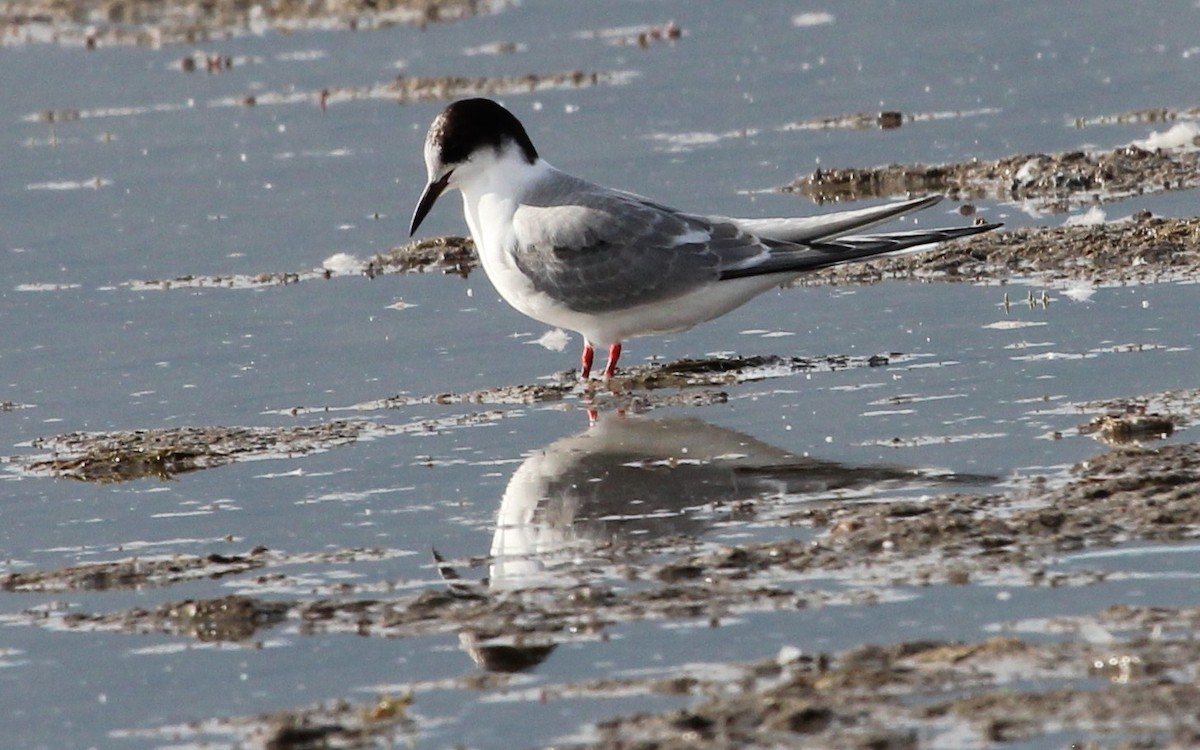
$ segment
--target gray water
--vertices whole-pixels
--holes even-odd
[[[25,407],[0,413],[0,455],[37,454],[28,441],[57,433],[228,424],[276,427],[322,418],[287,413],[293,407],[347,407],[400,393],[423,394],[532,382],[575,364],[578,340],[559,353],[531,342],[547,332],[500,301],[483,275],[350,276],[267,289],[134,290],[125,282],[179,276],[309,270],[340,251],[363,259],[404,242],[410,210],[423,184],[422,136],[443,102],[402,106],[382,100],[269,104],[269,95],[389,82],[396,74],[474,76],[604,70],[636,72],[625,85],[504,96],[545,157],[561,168],[687,209],[747,217],[817,212],[800,197],[769,191],[817,167],[948,161],[1121,144],[1149,135],[1153,124],[1073,127],[1074,120],[1141,108],[1195,106],[1200,14],[1191,2],[1157,3],[1131,26],[1127,3],[1050,4],[878,3],[832,6],[833,22],[798,27],[796,3],[526,3],[495,15],[422,29],[247,35],[199,46],[245,61],[220,75],[182,73],[176,63],[191,47],[76,49],[37,45],[0,48],[0,399]],[[628,363],[722,352],[811,356],[904,353],[892,366],[819,372],[730,387],[727,405],[655,412],[653,418],[691,417],[792,454],[848,466],[902,465],[996,477],[996,484],[1049,475],[1105,449],[1087,437],[1045,438],[1085,420],[1054,408],[1073,402],[1196,386],[1196,289],[1186,284],[1107,288],[1078,303],[1051,289],[1049,307],[1003,309],[1003,286],[892,284],[777,291],[692,332],[629,342]],[[589,428],[582,409],[506,406],[494,422],[421,434],[395,434],[311,455],[240,463],[175,479],[99,485],[0,472],[0,572],[52,567],[145,554],[235,552],[259,545],[295,553],[373,546],[392,552],[382,560],[294,569],[295,596],[332,585],[346,575],[418,589],[441,587],[428,548],[455,559],[488,554],[509,480],[530,455]],[[396,639],[304,634],[292,623],[266,634],[264,649],[193,643],[184,638],[31,627],[19,612],[104,612],[263,589],[238,577],[125,592],[2,595],[0,603],[0,723],[7,747],[154,747],[207,740],[226,747],[238,738],[163,730],[208,718],[240,716],[420,685],[418,747],[509,747],[547,743],[616,713],[675,705],[671,699],[642,696],[540,703],[520,693],[440,689],[433,683],[477,671],[456,638]],[[532,696],[545,686],[713,659],[763,659],[788,643],[821,650],[920,636],[979,639],[1008,620],[1097,610],[1117,601],[1195,607],[1197,586],[1173,575],[1200,562],[1191,552],[1104,557],[1103,564],[1146,575],[1079,589],[1051,590],[978,586],[895,591],[880,604],[749,616],[721,628],[678,631],[658,621],[617,627],[606,640],[570,639],[524,679]],[[887,130],[784,130],[794,120],[891,109],[912,113],[964,113]],[[677,43],[618,47],[577,33],[674,20],[686,33]],[[351,413],[392,426],[483,410],[467,406],[426,405]],[[1111,218],[1149,207],[1157,215],[1194,216],[1194,193],[1171,193],[1107,206]],[[766,525],[697,525],[701,541],[750,540],[788,532]],[[1065,219],[981,200],[981,212],[1010,226],[1057,224]],[[455,199],[441,203],[421,230],[433,235],[466,232]],[[512,55],[468,55],[463,51],[494,40],[526,45]],[[46,124],[38,113],[70,109],[81,119]],[[961,223],[948,204],[920,221]]]

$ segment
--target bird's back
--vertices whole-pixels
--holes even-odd
[[[599,186],[556,170],[552,177],[538,182],[522,197],[513,219],[515,244],[512,250],[514,262],[540,292],[550,295],[577,312],[598,313],[668,300],[720,279],[721,268],[735,258],[755,256],[765,250],[758,240],[731,222],[683,213],[636,195]]]

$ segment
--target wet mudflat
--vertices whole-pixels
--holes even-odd
[[[1200,453],[1197,444],[1195,102],[1177,99],[1197,60],[1186,3],[1135,43],[1100,3],[1065,25],[1039,11],[914,4],[879,15],[849,9],[799,13],[790,3],[758,8],[464,3],[234,7],[126,5],[13,5],[5,22],[5,76],[41,76],[41,87],[13,87],[3,151],[14,178],[3,187],[6,334],[0,345],[0,484],[6,491],[0,574],[0,718],[13,747],[1189,747],[1200,741],[1195,715]],[[432,237],[406,243],[407,214],[423,179],[420,138],[444,100],[474,93],[503,97],[556,165],[690,209],[753,216],[819,212],[819,204],[928,192],[948,195],[933,222],[1005,221],[998,233],[817,275],[688,334],[630,341],[620,376],[608,384],[576,382],[577,340],[508,311],[486,283],[453,201],[429,218]],[[971,54],[930,36],[934,28],[970,41]]]

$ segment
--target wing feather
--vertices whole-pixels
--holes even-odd
[[[629,193],[613,191],[563,175],[523,198],[513,220],[517,240],[512,251],[514,264],[528,277],[536,289],[579,313],[600,313],[673,299],[704,285],[718,281],[731,259],[738,263],[767,252],[766,244],[730,221],[685,214]]]

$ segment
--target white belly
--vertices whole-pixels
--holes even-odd
[[[535,288],[532,282],[515,264],[510,248],[515,244],[512,227],[512,217],[516,208],[516,202],[498,199],[494,194],[484,195],[473,205],[464,193],[464,212],[484,270],[499,294],[506,302],[523,314],[546,324],[578,331],[564,316],[572,313],[565,306]],[[490,230],[484,234],[483,228]]]

